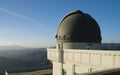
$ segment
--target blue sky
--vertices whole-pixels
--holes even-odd
[[[59,25],[61,19],[68,13],[74,10],[76,10],[78,9],[82,11],[91,15],[98,23],[101,29],[102,33],[102,42],[105,43],[120,43],[120,14],[119,16],[120,10],[120,0],[70,0],[63,0],[21,0],[0,0],[0,45],[18,45],[30,47],[45,47],[54,46],[56,42],[55,37],[58,25]]]

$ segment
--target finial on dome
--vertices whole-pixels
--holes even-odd
[[[74,10],[73,13],[78,13],[83,14],[83,12],[79,10]]]

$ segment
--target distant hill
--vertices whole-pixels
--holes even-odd
[[[48,59],[47,61],[47,52],[45,48],[28,48],[20,49],[18,47],[16,51],[14,47],[13,51],[12,49],[8,50],[10,49],[6,50],[8,49],[2,50],[0,50],[0,73],[4,72],[4,70],[7,70],[9,72],[22,72],[31,71],[43,69],[48,69],[52,68],[52,65]]]
[[[101,46],[103,50],[120,50],[120,43],[102,43],[102,46]]]
[[[20,46],[16,45],[12,45],[10,46],[0,46],[0,50],[18,50],[23,49],[27,49],[27,47]]]

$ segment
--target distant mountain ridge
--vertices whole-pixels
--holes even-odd
[[[4,45],[5,46],[0,46],[0,50],[16,50],[19,49],[17,50],[23,49],[27,49],[27,47],[15,45],[8,46]]]
[[[104,50],[120,50],[120,43],[102,43],[101,49],[102,48]]]

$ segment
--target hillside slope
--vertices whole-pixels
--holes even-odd
[[[48,69],[52,68],[52,64],[48,61],[50,60],[47,60],[47,52],[45,48],[34,48],[30,49],[27,49],[23,50],[25,49],[19,50],[0,50],[0,73],[3,73],[5,69],[6,70],[9,72],[24,72],[37,70],[44,69]]]

